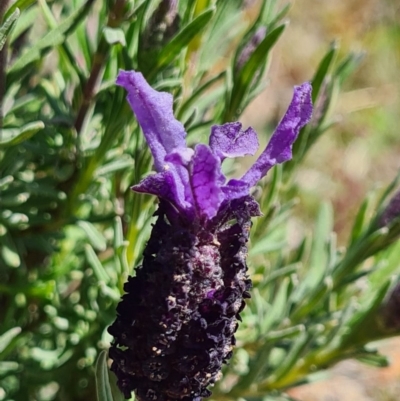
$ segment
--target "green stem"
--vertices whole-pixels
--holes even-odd
[[[99,42],[98,47],[94,55],[92,67],[87,81],[83,91],[83,97],[77,115],[74,126],[78,134],[80,134],[85,120],[93,100],[96,94],[105,64],[107,60],[111,46],[109,43],[108,44],[103,36]],[[126,0],[116,0],[113,7],[110,11],[108,18],[107,25],[109,27],[115,27],[119,26],[123,19]]]
[[[90,74],[87,82],[84,88],[82,101],[79,109],[77,115],[74,125],[78,135],[81,131],[92,102],[95,96],[101,77],[104,65],[107,59],[109,52],[109,46],[103,37],[100,41],[97,51],[94,55],[93,62]]]

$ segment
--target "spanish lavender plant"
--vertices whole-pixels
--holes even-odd
[[[260,215],[258,204],[249,194],[250,189],[275,165],[290,160],[292,145],[302,127],[310,120],[312,111],[310,83],[295,87],[293,100],[266,148],[251,168],[238,180],[232,179],[227,181],[221,170],[223,159],[254,154],[259,146],[254,129],[243,130],[240,122],[212,126],[209,145],[197,144],[194,150],[186,146],[184,127],[173,117],[171,96],[151,88],[140,73],[121,71],[116,82],[128,91],[128,100],[141,126],[153,156],[157,173],[147,177],[140,183],[133,186],[133,190],[158,196],[160,200],[156,221],[149,241],[144,251],[143,263],[136,271],[136,276],[129,279],[123,288],[127,291],[117,309],[118,317],[109,330],[115,339],[109,353],[114,361],[111,368],[117,375],[119,387],[127,399],[133,390],[140,400],[196,400],[212,395],[207,386],[213,385],[220,375],[222,364],[231,359],[239,315],[245,305],[244,298],[250,298],[251,281],[247,274],[246,258],[251,218]]]
[[[322,204],[295,243],[287,241],[288,225],[294,215],[303,222],[303,217],[294,206],[301,192],[295,179],[309,151],[336,121],[334,101],[361,60],[359,54],[342,55],[335,44],[329,48],[314,72],[295,72],[311,79],[314,119],[302,129],[293,147],[293,161],[284,164],[298,127],[287,127],[301,110],[296,105],[307,86],[296,89],[293,104],[258,162],[245,173],[234,157],[256,150],[255,132],[241,129],[236,121],[270,78],[268,68],[276,42],[285,39],[287,6],[280,8],[279,1],[205,0],[197,1],[137,0],[2,0],[0,8],[0,400],[120,401],[122,394],[109,367],[117,371],[125,395],[135,388],[139,398],[151,397],[155,389],[166,398],[200,398],[209,394],[211,383],[214,400],[288,400],[284,391],[349,356],[379,367],[389,363],[372,348],[370,342],[400,334],[396,318],[400,220],[381,220],[399,183],[396,179],[381,196],[368,195],[356,216],[347,246],[338,247],[333,229],[334,216],[331,206]],[[131,95],[130,78],[150,100],[145,103]],[[242,321],[236,330],[239,311],[249,291],[252,298],[240,315]],[[211,194],[206,197],[191,185],[198,182]],[[260,126],[260,142],[264,143],[270,130]],[[121,74],[119,81],[125,88],[114,86],[119,70],[138,71]],[[150,101],[154,125],[147,119]],[[109,326],[116,338],[111,348]],[[211,137],[207,145],[191,145]],[[134,114],[125,99],[127,89]],[[157,121],[167,124],[161,134]],[[275,162],[266,179],[259,180]],[[156,173],[151,175],[153,155]]]

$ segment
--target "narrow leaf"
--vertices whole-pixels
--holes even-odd
[[[16,145],[28,139],[41,130],[45,127],[43,121],[37,121],[25,125],[19,128],[8,128],[0,130],[0,146],[11,146]]]
[[[12,4],[5,14],[5,19],[7,19],[18,9],[21,11],[25,10],[27,8],[33,4],[34,4],[36,0],[18,0],[13,4]]]
[[[20,12],[18,8],[10,15],[10,17],[6,19],[4,23],[0,28],[0,51],[1,51],[7,39],[15,25],[16,22],[20,14]]]
[[[246,100],[246,96],[254,79],[256,73],[265,63],[270,51],[283,32],[286,27],[284,23],[269,33],[259,45],[250,57],[239,73],[235,78],[229,106],[226,110],[224,118],[225,121],[231,121],[236,119],[242,112],[242,106]]]
[[[95,373],[96,383],[97,401],[114,401],[113,398],[111,389],[109,381],[107,361],[107,351],[103,350],[100,354],[97,360]]]
[[[367,226],[369,222],[368,213],[371,209],[372,197],[368,196],[363,202],[355,218],[350,238],[350,246],[356,242],[360,237]]]
[[[326,54],[320,63],[314,76],[312,80],[312,88],[313,86],[312,98],[313,104],[317,98],[321,88],[322,84],[332,65],[336,55],[337,51],[337,47],[336,43],[332,43],[330,50]]]
[[[95,249],[100,251],[104,251],[107,247],[106,241],[102,233],[91,223],[87,221],[82,221],[82,220],[77,222],[77,224],[86,234],[91,244]]]
[[[127,156],[126,157],[122,157],[111,162],[107,164],[102,165],[99,169],[96,170],[95,175],[96,177],[100,176],[104,176],[110,174],[112,174],[119,171],[124,170],[131,168],[133,168],[134,164],[135,164],[133,159]]]
[[[122,29],[118,28],[105,27],[103,31],[104,37],[107,43],[111,45],[120,44],[123,46],[126,46],[126,41],[124,33]]]
[[[367,353],[357,357],[356,359],[361,362],[368,365],[375,367],[386,367],[390,365],[388,358],[384,355],[381,355],[376,352],[374,353]]]
[[[0,355],[16,336],[21,333],[21,328],[19,327],[14,327],[6,332],[0,336]]]
[[[1,237],[1,242],[2,246],[0,248],[0,254],[4,261],[6,265],[7,266],[15,268],[19,267],[21,264],[21,260],[17,249],[11,236],[11,235],[7,234],[6,235]]]
[[[110,278],[104,268],[93,249],[89,244],[85,244],[85,251],[88,262],[93,269],[94,272],[99,281],[107,284],[110,280]]]
[[[205,11],[197,17],[177,34],[164,48],[160,53],[158,59],[156,69],[158,69],[170,63],[176,56],[180,54],[181,50],[185,48],[196,35],[203,30],[212,18],[215,12],[215,8],[214,7]]]
[[[54,29],[49,32],[42,38],[37,41],[34,46],[30,47],[9,69],[9,73],[16,73],[31,63],[41,58],[43,54],[50,50],[54,47],[61,44],[69,33],[73,31],[76,26],[84,19],[89,11],[94,0],[87,0],[85,4],[62,22]]]

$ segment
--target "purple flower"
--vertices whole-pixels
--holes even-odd
[[[108,331],[115,337],[109,353],[113,361],[111,368],[117,376],[119,387],[127,399],[134,390],[139,400],[172,400],[197,401],[212,394],[207,387],[215,383],[219,376],[222,364],[231,358],[240,311],[245,307],[244,298],[250,298],[251,281],[247,275],[246,257],[251,217],[260,215],[259,205],[250,195],[250,189],[276,164],[289,160],[292,155],[292,146],[300,130],[310,119],[312,111],[310,83],[295,87],[294,95],[288,110],[272,136],[270,142],[254,164],[240,179],[227,180],[220,169],[224,159],[254,154],[258,147],[257,135],[252,128],[244,130],[239,122],[212,127],[209,145],[199,144],[193,149],[186,147],[184,126],[173,117],[171,94],[153,90],[140,73],[121,71],[116,82],[128,91],[128,100],[142,129],[153,156],[156,172],[132,187],[134,191],[156,195],[160,201],[155,225],[143,256],[143,264],[136,269],[136,275],[129,278],[124,288],[126,292],[117,308],[117,318]]]
[[[134,191],[152,194],[169,202],[180,216],[188,220],[212,220],[224,204],[249,195],[249,191],[274,165],[292,159],[292,146],[300,130],[310,119],[312,111],[311,94],[311,85],[308,83],[295,87],[293,98],[288,110],[275,131],[268,145],[252,167],[238,180],[233,179],[227,182],[221,171],[221,164],[226,157],[237,157],[254,154],[258,147],[257,133],[251,128],[243,131],[241,124],[237,122],[212,127],[209,146],[199,143],[194,150],[187,147],[185,140],[186,133],[182,124],[174,118],[172,108],[172,97],[169,93],[158,92],[150,87],[141,73],[121,71],[116,82],[128,91],[128,100],[142,129],[154,158],[157,173],[149,176],[133,187]]]

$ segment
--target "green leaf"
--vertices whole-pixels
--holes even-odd
[[[101,292],[104,296],[109,298],[115,302],[117,302],[121,299],[121,295],[120,292],[115,289],[108,286],[103,283],[100,286]]]
[[[316,330],[310,330],[309,332],[305,331],[300,333],[293,342],[289,351],[281,364],[277,368],[273,373],[266,381],[272,383],[279,381],[280,379],[284,379],[285,376],[300,359],[306,348],[312,340],[316,335]]]
[[[8,186],[14,181],[14,177],[12,175],[8,175],[0,179],[0,189],[3,190],[7,189]]]
[[[133,159],[131,158],[126,155],[123,157],[121,157],[107,164],[102,165],[101,167],[96,170],[95,175],[96,177],[103,176],[110,174],[112,174],[119,171],[128,169],[133,168],[135,164]]]
[[[335,74],[334,74],[338,81],[340,86],[346,80],[349,75],[353,74],[360,64],[364,57],[365,53],[361,52],[359,53],[353,53],[349,55],[340,63],[336,69]]]
[[[78,63],[76,63],[76,60],[67,42],[65,40],[58,49],[59,53],[59,61],[61,67],[66,61],[76,73],[80,80],[81,84],[84,82],[84,77]],[[47,24],[49,29],[55,29],[59,26],[58,22],[54,16],[49,5],[46,0],[38,0],[44,18]],[[79,44],[80,50],[83,50],[84,46],[83,47],[81,43]]]
[[[87,221],[83,221],[81,220],[77,222],[77,224],[86,234],[92,246],[97,250],[102,251],[106,250],[107,246],[106,240],[105,239],[102,233],[91,223]]]
[[[37,19],[39,14],[38,13],[38,8],[35,4],[27,9],[23,10],[22,8],[18,7],[21,13],[16,24],[9,37],[10,44],[11,48],[19,43],[15,40],[22,40],[24,34],[26,34],[31,28]]]
[[[260,66],[264,65],[268,56],[270,51],[285,29],[287,24],[282,24],[268,34],[255,50],[234,80],[234,84],[231,96],[229,107],[226,108],[226,112],[224,117],[224,121],[232,121],[237,119],[242,112],[241,108],[245,101],[256,72],[260,69]]]
[[[95,372],[96,383],[97,401],[114,401],[111,388],[110,386],[108,370],[107,361],[107,351],[103,350],[100,354],[97,360]]]
[[[312,95],[312,99],[313,105],[317,98],[321,88],[323,82],[326,76],[331,68],[335,58],[337,51],[337,45],[335,41],[331,46],[330,50],[326,54],[320,63],[314,76],[312,80],[312,89],[313,87]]]
[[[353,226],[350,238],[350,246],[356,242],[361,236],[364,231],[370,222],[369,216],[368,215],[372,207],[373,196],[369,194],[363,202],[354,220]]]
[[[270,27],[275,27],[275,26],[279,21],[283,19],[289,11],[292,5],[291,3],[287,3],[275,16],[274,14],[273,18],[268,22],[268,19],[267,22]]]
[[[360,298],[358,307],[349,320],[346,325],[346,330],[343,334],[340,340],[342,349],[356,345],[361,345],[376,340],[382,336],[382,328],[377,321],[377,317],[381,306],[386,296],[389,289],[393,283],[394,279],[389,279],[376,288],[369,288],[365,290]]]
[[[301,267],[303,265],[300,263],[295,263],[283,267],[279,267],[279,268],[273,271],[266,277],[265,278],[263,282],[265,284],[270,283],[275,281],[279,278],[285,277],[297,272]]]
[[[396,176],[386,188],[378,200],[377,203],[379,210],[377,211],[377,215],[379,215],[384,212],[387,206],[388,202],[390,202],[390,198],[389,197],[392,193],[398,186],[400,182],[400,171],[399,171]],[[377,219],[381,218],[379,217],[381,216],[376,216]]]
[[[30,6],[36,2],[36,0],[18,0],[13,4],[12,4],[10,8],[7,11],[4,18],[7,19],[18,9],[21,11],[23,11]]]
[[[31,63],[41,58],[48,51],[64,42],[66,38],[85,17],[89,11],[94,0],[87,0],[85,4],[62,22],[54,29],[47,33],[44,37],[40,39],[21,56],[17,60],[10,68],[8,72],[14,74],[26,67]]]
[[[383,355],[381,355],[376,351],[374,352],[368,352],[359,356],[356,357],[357,360],[365,364],[375,367],[386,367],[390,365],[389,361],[387,356]]]
[[[17,362],[11,361],[1,361],[0,364],[0,376],[6,375],[10,372],[11,372],[15,371],[19,369],[19,365]]]
[[[210,21],[214,15],[215,11],[215,7],[212,7],[202,13],[192,21],[177,34],[163,49],[160,53],[157,61],[156,65],[149,75],[151,76],[153,74],[162,67],[169,64],[174,59],[180,54],[182,50],[186,48],[193,38],[201,32],[206,26]]]
[[[400,243],[398,240],[392,247],[388,249],[383,256],[383,263],[380,264],[379,268],[375,269],[369,277],[369,281],[372,287],[378,288],[384,282],[389,279],[393,276],[400,273],[400,268],[399,264],[400,256]]]
[[[104,37],[107,43],[111,45],[120,44],[123,46],[126,46],[126,42],[125,35],[122,29],[118,28],[105,27],[103,31]]]
[[[18,8],[6,19],[6,20],[0,28],[0,51],[1,51],[7,39],[15,25],[16,22],[20,14],[20,12]]]
[[[226,72],[224,71],[207,81],[191,94],[190,98],[187,99],[182,105],[177,114],[178,119],[180,120],[182,119],[184,114],[189,108],[193,107],[193,106],[200,96],[214,84],[220,80],[225,76]]]
[[[117,249],[122,246],[124,242],[124,238],[122,221],[120,216],[116,216],[114,220],[114,248]]]
[[[282,180],[282,171],[283,173],[282,165],[279,164],[275,166],[275,167],[271,173],[272,173],[271,181],[268,184],[268,189],[262,193],[266,194],[265,199],[262,203],[262,210],[270,210],[271,206],[278,197],[279,195],[279,185],[281,184]]]
[[[94,272],[99,281],[107,284],[110,280],[110,278],[96,254],[93,249],[89,244],[85,244],[85,251],[88,262],[93,269]]]
[[[55,280],[49,280],[45,281],[37,281],[32,284],[28,285],[24,290],[25,293],[34,297],[36,297],[44,299],[52,299],[54,296],[56,288],[56,284]]]
[[[4,195],[0,196],[0,207],[5,208],[12,208],[19,205],[23,204],[29,199],[30,195],[28,192],[24,192],[16,193],[13,191],[6,191],[5,190]]]
[[[287,244],[287,240],[286,239],[280,240],[278,238],[275,240],[270,236],[266,236],[262,239],[257,241],[254,246],[252,246],[248,254],[252,257],[258,254],[262,254],[265,255],[272,252],[281,250]]]
[[[306,298],[308,294],[313,293],[318,289],[323,280],[326,275],[328,266],[328,243],[333,224],[333,212],[331,206],[325,202],[321,207],[318,216],[312,243],[309,267],[307,270],[307,274],[293,293],[291,297],[291,301],[293,305],[298,305]]]
[[[285,277],[279,287],[278,293],[274,296],[274,300],[272,305],[267,315],[264,320],[261,324],[262,333],[266,335],[270,329],[278,323],[283,321],[287,317],[288,301],[289,291],[290,279]]]
[[[7,234],[5,236],[1,237],[1,245],[0,249],[1,249],[0,253],[7,266],[15,268],[19,267],[21,264],[21,260],[16,247],[13,240],[12,239],[11,235]]]
[[[327,244],[333,228],[333,211],[331,205],[327,203],[323,203],[320,208],[316,224],[314,239],[312,246],[310,258],[311,258],[310,263],[309,273],[314,276],[315,282],[319,282],[324,275],[325,269],[327,262]]]
[[[21,265],[21,261],[19,256],[17,252],[16,253],[14,249],[8,247],[7,245],[3,244],[2,246],[1,255],[5,262],[9,267],[12,267],[16,268],[20,266]]]
[[[21,328],[19,327],[14,327],[6,332],[0,336],[0,354],[3,352],[12,341],[15,337],[21,333]]]
[[[45,127],[44,123],[41,121],[37,121],[35,122],[29,123],[19,128],[12,128],[0,129],[0,146],[11,146],[16,145],[28,139],[41,130]]]
[[[275,331],[271,331],[267,333],[266,338],[269,341],[275,341],[290,337],[296,336],[303,332],[305,332],[305,326],[302,324],[298,324],[300,325],[293,326],[283,329]]]

